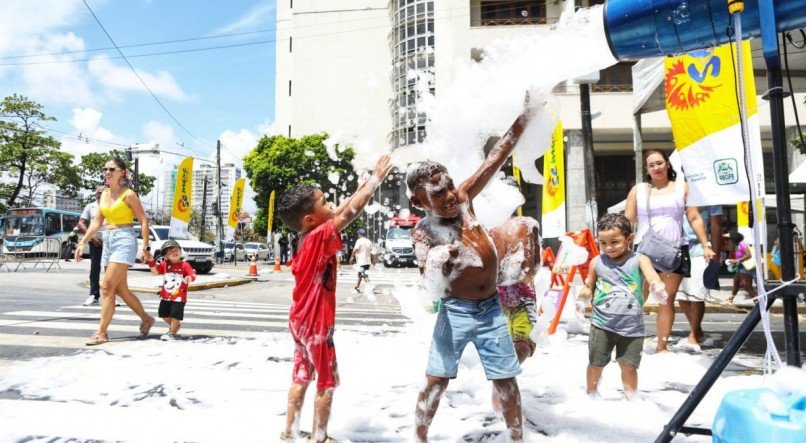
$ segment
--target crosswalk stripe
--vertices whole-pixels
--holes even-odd
[[[223,305],[216,306],[200,305],[197,301],[189,300],[186,306],[186,314],[191,309],[198,311],[231,312],[256,313],[273,313],[284,314],[287,319],[289,310],[289,306],[285,305],[279,305],[275,308],[227,307]],[[368,305],[367,309],[353,309],[338,307],[336,310],[337,317],[353,314],[370,315],[385,315],[400,316],[400,310],[376,309],[369,309],[373,305]],[[65,309],[84,311],[95,311],[99,310],[99,306],[89,306],[75,305],[62,307]],[[144,307],[156,309],[160,303],[156,301],[141,301]]]
[[[182,321],[183,325],[194,324],[209,325],[248,326],[272,328],[287,328],[287,321],[259,321],[237,320],[207,319],[200,321],[191,318]],[[0,326],[31,327],[35,325],[42,327],[49,324],[61,325],[57,328],[70,329],[98,329],[96,324],[80,324],[72,322],[27,321],[0,319]],[[405,327],[389,325],[392,323],[402,323],[393,321],[386,321],[379,325],[365,325],[349,323],[336,324],[336,329],[341,329],[368,332],[401,332]],[[91,315],[73,314],[62,312],[38,311],[16,311],[3,314],[24,317],[51,318],[79,317],[85,319],[98,319],[98,315]],[[138,316],[130,314],[121,314],[114,317],[119,321],[133,321],[139,324],[140,320]],[[381,323],[363,320],[356,320],[361,323]],[[219,334],[225,330],[218,329]]]

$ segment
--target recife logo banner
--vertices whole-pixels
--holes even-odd
[[[557,238],[566,234],[566,217],[564,163],[564,149],[562,124],[558,123],[552,135],[551,145],[544,155],[544,183],[542,195],[542,207],[541,234],[543,238]]]
[[[175,186],[169,233],[169,237],[174,237],[183,238],[187,237],[187,228],[190,220],[191,212],[191,204],[193,173],[193,157],[186,157],[179,165],[177,173]]]
[[[665,58],[665,80],[666,108],[671,122],[675,146],[680,155],[683,169],[689,184],[688,204],[694,206],[732,204],[749,199],[749,190],[745,164],[739,109],[737,104],[736,57],[736,44],[729,44],[710,49],[695,51],[685,55]],[[745,40],[742,47],[744,61],[743,78],[749,138],[748,143],[754,170],[763,179],[763,166],[756,94],[752,69],[750,42]]]
[[[244,193],[245,179],[241,178],[236,181],[232,191],[228,219],[228,226],[232,228],[236,228],[241,216]]]
[[[275,191],[273,190],[270,194],[269,202],[267,212],[267,236],[271,236],[273,225],[274,212],[275,198]]]

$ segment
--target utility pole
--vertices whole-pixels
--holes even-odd
[[[216,162],[217,168],[217,186],[216,199],[218,211],[217,222],[217,236],[219,243],[219,250],[218,259],[220,264],[222,262],[224,253],[224,247],[223,243],[224,239],[224,231],[221,213],[222,209],[221,200],[221,191],[222,187],[221,178],[221,147],[220,140],[217,140]]]
[[[206,217],[207,203],[206,196],[207,192],[208,182],[207,172],[205,172],[203,185],[202,208],[202,220],[200,232],[200,241],[204,242],[205,233],[206,229]]]
[[[587,208],[589,212],[589,217],[591,231],[595,233],[595,227],[598,215],[598,211],[596,199],[596,189],[594,167],[593,142],[590,105],[590,84],[586,82],[579,83],[581,108],[581,122],[583,139],[585,171],[586,193]]]

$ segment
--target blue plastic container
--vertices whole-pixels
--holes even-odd
[[[768,389],[735,390],[725,395],[715,417],[712,427],[713,441],[719,443],[751,443],[755,442],[794,443],[806,443],[806,396],[790,395],[784,399]]]

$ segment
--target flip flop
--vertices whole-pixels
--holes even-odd
[[[108,342],[108,338],[107,334],[96,332],[90,338],[86,343],[87,346],[93,346],[102,344]]]
[[[157,320],[151,316],[150,321],[142,322],[141,323],[139,328],[140,334],[140,338],[146,338],[150,330]]]

